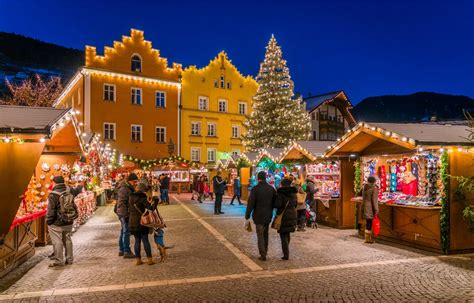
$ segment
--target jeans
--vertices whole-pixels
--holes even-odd
[[[64,264],[64,252],[66,256],[66,260],[68,264],[73,264],[73,244],[71,238],[72,229],[72,225],[63,226],[49,225],[48,228],[52,243],[54,251],[54,256],[53,261],[57,264]]]
[[[215,214],[220,213],[221,211],[222,202],[223,194],[217,193],[215,193],[215,198],[216,196],[214,210],[215,210]]]
[[[169,200],[168,189],[160,189],[161,195],[161,202],[168,202]]]
[[[231,203],[232,205],[234,200],[236,197],[239,203],[240,204],[241,204],[240,197],[240,195],[234,195],[232,198]]]
[[[290,233],[280,233],[281,244],[282,246],[282,250],[284,258],[289,258],[289,249],[290,237]]]
[[[121,228],[119,239],[119,248],[120,252],[127,253],[131,253],[130,244],[130,239],[129,222],[129,218],[121,217],[120,216]]]
[[[298,228],[300,229],[304,229],[306,222],[306,209],[300,209],[302,210],[297,210],[298,222]]]
[[[366,219],[366,229],[370,231],[372,230],[372,223],[373,219]]]
[[[267,255],[269,240],[269,224],[265,224],[261,225],[259,223],[256,227],[257,239],[259,252],[261,256],[262,257],[266,257]]]
[[[148,258],[151,258],[152,256],[151,248],[149,240],[148,234],[136,233],[138,234],[134,234],[135,241],[134,248],[136,258],[140,258],[141,256],[141,243],[143,242],[144,249]]]

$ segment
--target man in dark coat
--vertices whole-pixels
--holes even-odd
[[[131,253],[130,244],[129,217],[129,201],[131,193],[134,192],[134,189],[138,183],[138,176],[134,173],[130,173],[126,180],[121,181],[118,187],[117,196],[117,200],[115,208],[115,211],[121,223],[121,228],[119,240],[119,256],[123,256],[125,258],[134,258],[135,256]]]
[[[166,174],[165,174],[161,182],[160,193],[161,191],[161,202],[164,204],[169,204],[169,193],[170,181],[170,177]]]
[[[54,261],[49,266],[51,267],[60,266],[73,263],[73,244],[71,238],[72,229],[73,225],[72,222],[64,222],[61,218],[59,213],[61,208],[60,197],[67,194],[73,199],[78,193],[78,192],[66,187],[64,179],[62,176],[55,176],[53,179],[53,190],[48,197],[48,206],[46,220],[50,236],[52,241],[54,252],[53,256],[50,258]],[[76,214],[78,214],[77,207],[73,201],[72,206]],[[64,249],[66,254],[66,261],[64,261]]]
[[[256,226],[256,230],[258,242],[258,247],[260,255],[260,260],[265,261],[266,259],[268,248],[268,239],[269,225],[271,222],[273,215],[273,209],[275,205],[276,194],[275,189],[266,182],[266,173],[262,171],[257,175],[258,183],[251,191],[246,210],[245,219],[249,220],[251,215]]]
[[[276,201],[277,215],[279,215],[283,213],[280,227],[278,230],[281,240],[283,255],[282,260],[289,260],[289,253],[290,233],[295,232],[297,223],[297,213],[296,209],[297,205],[297,199],[296,195],[297,191],[296,187],[291,186],[292,181],[288,178],[284,178],[281,182],[282,187],[278,188]]]
[[[213,181],[213,188],[215,196],[215,201],[214,214],[216,215],[225,214],[221,210],[223,196],[225,192],[226,186],[226,182],[221,176],[221,171],[218,171],[216,176],[214,176]]]
[[[236,197],[240,206],[241,205],[243,204],[240,199],[241,193],[241,184],[240,179],[238,176],[234,179],[233,184],[233,188],[234,194],[231,200],[230,206],[231,205],[233,205],[233,202]]]

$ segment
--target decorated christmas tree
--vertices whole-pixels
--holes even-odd
[[[256,79],[259,85],[258,91],[253,99],[253,110],[246,122],[247,132],[244,138],[244,143],[249,150],[257,150],[260,148],[273,148],[284,147],[296,140],[304,140],[308,139],[310,128],[310,121],[303,102],[301,98],[293,99],[293,91],[294,85],[289,73],[289,70],[283,57],[281,48],[278,44],[273,34],[266,48],[265,60],[261,63],[259,74]]]

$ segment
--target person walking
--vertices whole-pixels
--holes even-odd
[[[231,205],[233,205],[233,202],[236,197],[240,206],[241,205],[243,204],[240,199],[241,193],[241,186],[240,177],[237,176],[233,181],[233,188],[234,194],[231,200],[230,206]]]
[[[362,215],[366,219],[365,242],[371,244],[375,241],[373,239],[372,226],[372,222],[375,216],[379,212],[378,203],[378,189],[376,185],[376,178],[372,176],[367,178],[367,183],[364,185],[362,193],[363,203],[363,210]]]
[[[297,191],[296,187],[292,186],[292,182],[289,178],[284,178],[281,182],[281,187],[277,189],[276,205],[277,209],[277,215],[282,214],[282,218],[280,228],[277,230],[280,235],[281,242],[283,255],[282,260],[289,260],[289,255],[290,233],[295,232],[297,224],[297,210],[296,212],[297,204]]]
[[[74,201],[75,196],[71,189],[65,185],[64,177],[60,176],[55,176],[53,179],[53,189],[48,198],[48,204],[46,220],[54,251],[54,256],[51,258],[53,262],[49,264],[49,267],[63,266],[66,264],[71,265],[73,262],[73,244],[71,238],[72,229],[74,220],[78,217],[78,211]],[[66,259],[64,262],[64,253],[66,255]]]
[[[258,248],[260,256],[259,260],[265,261],[267,257],[269,237],[268,239],[269,228],[273,215],[273,209],[275,205],[276,196],[276,192],[274,188],[266,182],[266,173],[262,171],[257,174],[258,184],[252,188],[248,202],[244,219],[249,220],[251,215],[256,226]]]
[[[153,204],[148,203],[147,196],[148,187],[146,183],[139,182],[135,192],[131,193],[130,197],[129,216],[129,226],[130,232],[134,237],[135,242],[134,247],[134,251],[136,259],[136,265],[140,265],[143,264],[141,257],[141,243],[143,243],[144,248],[148,261],[148,265],[152,265],[155,264],[152,257],[151,247],[148,236],[150,232],[150,228],[146,226],[141,225],[140,222],[142,214],[147,210],[152,210],[156,208],[157,202],[151,203]]]
[[[125,258],[134,258],[135,256],[131,253],[130,244],[129,217],[129,201],[131,193],[133,193],[135,188],[138,183],[138,176],[134,173],[130,173],[125,181],[124,180],[119,184],[117,202],[115,207],[115,211],[121,223],[121,228],[119,240],[119,256],[123,256]]]
[[[297,190],[297,214],[298,220],[297,231],[301,231],[303,232],[305,231],[306,219],[306,194],[302,187],[300,182],[298,181],[294,183]]]
[[[221,176],[221,171],[218,171],[216,176],[213,177],[213,188],[215,196],[215,200],[214,213],[216,215],[224,214],[225,213],[221,211],[223,196],[225,191],[226,186],[226,182]]]

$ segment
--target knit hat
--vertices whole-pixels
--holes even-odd
[[[59,184],[61,184],[65,182],[63,176],[59,175],[57,176],[53,176],[55,177],[53,179],[54,183]]]
[[[130,173],[127,178],[127,181],[131,181],[138,180],[138,178],[136,174],[134,173]]]

